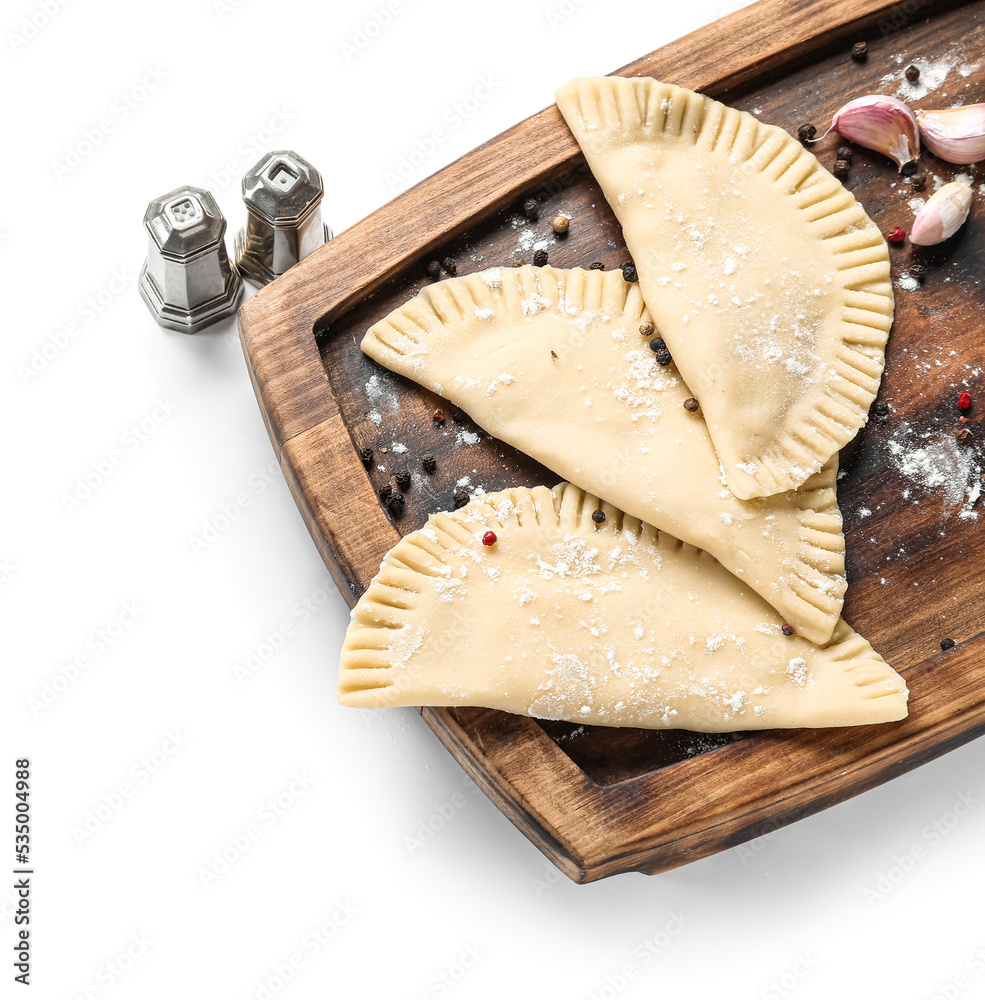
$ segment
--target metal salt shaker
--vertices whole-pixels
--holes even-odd
[[[224,240],[226,223],[212,195],[203,189],[186,185],[154,200],[148,205],[143,221],[149,237],[148,257],[140,274],[138,286],[142,297],[160,325],[173,330],[192,334],[236,311],[244,288],[239,275],[230,263]]]
[[[332,237],[331,228],[322,223],[321,212],[323,184],[320,172],[292,150],[267,153],[244,177],[242,184],[243,198],[248,210],[248,223],[236,236],[234,251],[237,265],[245,278],[258,287],[265,285],[297,263]]]

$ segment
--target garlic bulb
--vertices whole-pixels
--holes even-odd
[[[924,246],[936,245],[953,235],[965,221],[969,213],[972,197],[972,187],[968,183],[956,181],[944,185],[932,195],[916,215],[910,234],[910,240],[912,244]]]
[[[919,124],[920,134],[927,148],[941,159],[954,164],[970,164],[985,158],[985,103],[932,111],[917,111],[916,116]]]
[[[851,101],[836,112],[830,128],[846,138],[891,157],[900,168],[920,155],[919,131],[916,118],[908,106],[895,98],[877,95],[870,95]]]

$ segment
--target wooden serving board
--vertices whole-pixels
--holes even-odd
[[[978,428],[985,403],[985,205],[979,191],[971,219],[957,237],[936,248],[891,247],[896,282],[910,263],[926,265],[927,281],[914,291],[897,286],[897,311],[880,400],[890,404],[889,418],[872,421],[844,454],[839,492],[847,532],[849,591],[844,616],[908,679],[911,713],[904,723],[861,728],[726,735],[576,727],[480,709],[422,709],[424,720],[491,799],[563,872],[581,882],[625,871],[657,872],[720,851],[848,798],[956,747],[985,732],[985,602],[979,558],[984,529],[967,494],[980,479],[985,427]],[[550,219],[561,210],[573,219],[567,239],[549,244],[549,263],[560,267],[628,261],[621,232],[554,105],[478,148],[331,241],[247,302],[240,312],[241,339],[270,437],[303,517],[343,596],[353,605],[391,546],[434,511],[449,508],[459,479],[489,492],[515,485],[555,484],[556,475],[483,433],[435,396],[377,366],[358,351],[363,331],[424,286],[427,261],[453,257],[461,274],[532,257],[531,241],[552,240]],[[947,81],[913,106],[930,108],[985,101],[985,0],[960,4],[909,0],[763,0],[624,67],[622,75],[647,75],[702,91],[788,129],[813,120],[821,133],[840,104],[865,93],[896,93],[904,68],[914,60],[932,82],[948,67]],[[884,157],[856,146],[849,185],[881,227],[910,226],[914,193]],[[404,517],[393,522],[377,500],[377,489],[402,467],[417,472],[424,452],[437,456],[437,473],[411,488]],[[956,394],[964,387],[980,398],[970,416],[976,443],[958,450]],[[936,175],[948,181],[961,171],[924,154],[929,194]],[[368,444],[387,471],[365,470],[356,452]],[[841,140],[833,134],[814,148],[828,167]],[[871,54],[863,65],[848,57],[852,42],[865,39]],[[540,221],[527,223],[520,207],[531,196],[540,203]],[[444,429],[431,422],[432,411],[443,404],[449,416]],[[938,644],[947,637],[957,645],[945,653]]]

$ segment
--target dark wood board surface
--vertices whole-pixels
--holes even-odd
[[[978,203],[961,233],[938,248],[891,247],[898,305],[880,400],[890,406],[888,418],[873,421],[843,454],[839,492],[847,534],[849,589],[844,616],[908,679],[911,715],[904,723],[878,727],[712,736],[547,723],[483,709],[423,709],[425,721],[501,810],[571,878],[585,882],[623,871],[661,871],[737,844],[866,790],[985,732],[985,594],[978,562],[983,532],[975,503],[985,452],[985,345],[985,248],[984,167],[952,167],[925,153],[926,191],[918,192],[879,154],[856,147],[848,185],[883,229],[912,222],[911,201],[961,173],[972,174]],[[525,456],[491,439],[442,400],[371,362],[357,349],[363,331],[424,286],[427,260],[452,256],[460,274],[510,262],[544,244],[553,266],[617,265],[628,258],[620,230],[553,105],[469,154],[342,234],[248,301],[239,315],[244,351],[271,440],[312,537],[347,601],[353,604],[399,536],[420,526],[431,512],[449,507],[455,488],[494,490],[517,485],[554,484],[558,478]],[[838,106],[865,93],[893,93],[925,109],[985,101],[985,3],[761,1],[621,69],[623,75],[648,75],[700,90],[793,131],[806,120],[824,130]],[[416,475],[403,517],[393,523],[380,506],[375,490],[400,468],[418,472],[422,453],[434,453],[439,467],[433,476]],[[958,447],[956,395],[964,387],[981,398],[970,414],[975,443]],[[556,240],[549,221],[559,210],[573,218],[567,238]],[[813,148],[830,168],[840,139],[833,133]],[[906,88],[902,73],[912,60],[922,69],[925,84]],[[356,451],[368,444],[385,470],[363,468]],[[867,63],[852,62],[848,49],[860,38],[870,43]],[[526,221],[520,207],[531,196],[541,204],[539,221]],[[914,262],[927,267],[920,287],[904,277]],[[430,419],[436,406],[447,412],[444,428]],[[942,653],[945,637],[957,645]]]

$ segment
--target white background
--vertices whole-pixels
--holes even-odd
[[[323,171],[325,219],[341,231],[398,193],[386,174],[487,77],[495,90],[401,188],[551,102],[553,90],[571,75],[605,73],[737,6],[719,0],[477,4],[400,0],[390,24],[367,46],[359,32],[385,0],[343,4],[257,0],[185,0],[152,6],[111,0],[65,2],[39,31],[24,27],[46,4],[6,0],[0,16],[0,89],[4,109],[0,254],[5,310],[0,349],[5,462],[0,507],[3,696],[0,783],[0,871],[12,868],[13,758],[30,755],[34,772],[34,994],[47,998],[231,998],[594,996],[883,997],[985,996],[982,845],[985,840],[985,741],[972,744],[874,791],[760,841],[654,878],[631,874],[584,887],[565,881],[470,783],[412,710],[376,714],[340,708],[334,698],[337,657],[347,617],[274,463],[231,319],[194,338],[159,329],[136,293],[136,276],[147,249],[141,219],[147,201],[185,182],[209,186],[229,221],[229,240],[245,219],[238,180],[265,149],[293,147]],[[13,975],[10,875],[0,881],[3,996]],[[235,668],[288,622],[293,632],[252,677],[238,681]],[[193,542],[230,507],[239,514],[204,547]],[[46,690],[81,653],[89,657],[76,679]],[[96,475],[91,497],[69,504],[79,478]],[[234,859],[218,877],[202,877],[223,850]],[[415,847],[422,823],[440,830]],[[25,376],[37,350],[51,356]]]

